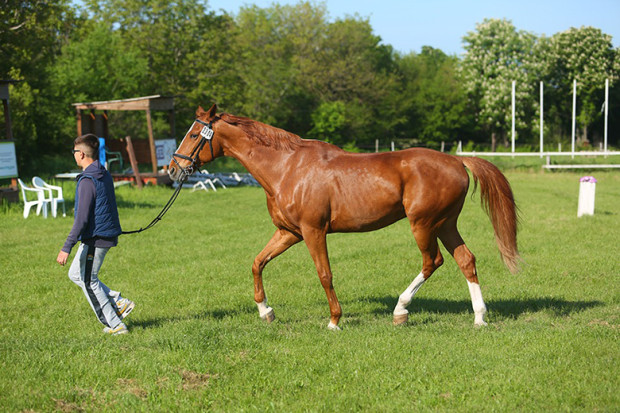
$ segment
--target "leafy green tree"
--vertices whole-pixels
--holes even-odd
[[[165,0],[144,1],[140,0],[87,0],[86,3],[95,22],[113,27],[120,35],[125,43],[140,51],[140,57],[147,61],[146,73],[147,77],[142,87],[149,94],[176,95],[177,119],[180,124],[189,123],[198,104],[207,104],[212,100],[221,100],[209,92],[197,88],[202,87],[213,86],[213,80],[231,72],[225,70],[225,65],[231,61],[222,50],[226,46],[230,20],[228,16],[218,16],[207,10],[207,2],[202,0],[181,0],[172,2]]]
[[[309,114],[312,103],[300,83],[303,69],[315,48],[326,27],[326,14],[324,5],[314,6],[308,2],[303,2],[293,6],[276,4],[268,8],[260,8],[256,6],[243,7],[236,18],[237,28],[236,44],[238,60],[236,66],[243,90],[243,99],[239,103],[239,109],[245,115],[301,134],[309,129]]]
[[[71,41],[64,45],[59,56],[51,69],[50,88],[55,92],[56,100],[63,103],[63,109],[58,115],[64,114],[59,125],[65,135],[70,136],[75,133],[75,113],[70,103],[130,98],[150,94],[144,87],[148,80],[148,63],[135,46],[123,39],[121,33],[103,24],[91,24],[86,25],[74,35]],[[135,130],[128,129],[122,132],[136,137]]]
[[[526,130],[531,125],[527,118],[528,113],[532,113],[535,79],[539,71],[533,52],[537,38],[531,33],[517,30],[509,20],[486,19],[476,26],[476,31],[468,33],[464,39],[466,53],[461,63],[461,73],[465,89],[474,107],[476,122],[484,132],[491,135],[492,150],[495,150],[497,137],[503,138],[506,145],[512,121],[511,110],[511,93],[512,81],[516,81],[516,127],[521,130]]]
[[[346,108],[343,102],[338,101],[334,102],[323,102],[312,114],[312,121],[313,127],[308,134],[311,137],[339,145],[343,145],[346,143],[343,139],[343,130],[346,120],[345,112]]]
[[[399,110],[397,72],[392,47],[381,44],[381,38],[373,34],[372,28],[367,20],[350,17],[327,25],[324,35],[317,39],[313,53],[307,54],[303,62],[301,83],[306,90],[320,102],[344,102],[346,110],[345,125],[343,133],[346,139],[365,146],[373,145],[375,139],[390,139],[394,133],[394,129],[402,120],[397,115]]]
[[[440,50],[425,45],[420,54],[411,53],[398,59],[398,63],[403,85],[403,95],[402,99],[403,113],[407,120],[399,130],[399,138],[408,140],[412,143],[422,142],[430,146],[434,146],[439,142],[467,138],[471,127],[467,111],[464,91],[457,76],[458,60],[455,56],[448,56]]]
[[[11,112],[18,164],[20,174],[29,175],[45,162],[42,158],[54,153],[59,140],[54,117],[63,104],[54,100],[50,94],[48,69],[53,63],[63,43],[71,33],[81,22],[68,0],[49,1],[3,0],[0,7],[0,78],[20,80],[15,84],[10,86]]]
[[[25,0],[2,0],[0,10],[0,78],[4,79],[8,78],[12,69],[16,68],[25,79],[34,81],[44,79],[40,71],[45,67],[58,51],[63,39],[71,30],[76,18],[68,0],[49,1]]]

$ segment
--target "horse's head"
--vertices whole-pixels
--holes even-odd
[[[190,175],[204,164],[211,161],[217,157],[222,155],[222,147],[214,138],[214,132],[213,125],[219,118],[216,114],[217,108],[215,104],[206,112],[200,105],[196,112],[196,118],[174,154],[169,164],[169,176],[174,180],[178,180],[183,177]]]

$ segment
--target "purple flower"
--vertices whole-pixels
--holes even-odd
[[[581,178],[580,177],[580,182],[584,182],[595,183],[597,182],[596,178],[595,178],[592,176],[585,176]]]

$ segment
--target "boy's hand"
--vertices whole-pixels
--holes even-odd
[[[66,263],[69,255],[70,254],[61,250],[58,255],[56,261],[62,266],[64,266]]]

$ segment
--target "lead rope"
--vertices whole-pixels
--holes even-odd
[[[132,234],[139,233],[151,228],[158,222],[159,222],[171,207],[175,201],[179,194],[184,182],[185,182],[190,175],[184,174],[181,177],[178,182],[179,184],[170,199],[160,212],[146,227],[131,231],[122,231],[121,235],[122,234]]]

